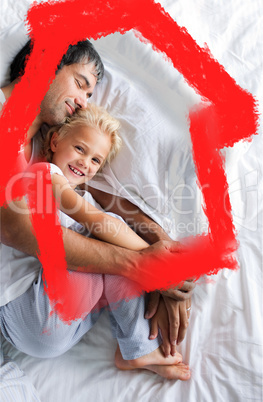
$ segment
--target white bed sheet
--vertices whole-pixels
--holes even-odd
[[[235,225],[238,231],[240,269],[236,272],[222,270],[218,275],[200,280],[194,295],[190,322],[186,338],[179,349],[192,371],[192,379],[185,383],[168,381],[146,371],[120,372],[112,365],[116,343],[112,340],[107,317],[105,313],[94,328],[71,350],[59,358],[43,360],[30,358],[4,342],[4,350],[24,371],[32,380],[43,402],[100,401],[180,401],[184,402],[201,401],[262,401],[262,395],[262,170],[262,137],[256,136],[251,143],[241,143],[226,151],[226,166]],[[152,139],[147,131],[145,114],[165,125],[166,136],[161,144],[154,142],[158,137],[158,128],[154,134],[154,141],[150,142],[158,156],[158,161],[149,159],[147,166],[151,168],[150,177],[144,172],[138,176],[138,191],[143,191],[147,202],[140,199],[132,189],[125,189],[127,197],[139,205],[165,227],[168,221],[171,235],[177,238],[184,237],[187,233],[178,231],[179,216],[174,212],[169,195],[179,183],[188,183],[196,190],[194,169],[191,158],[188,128],[184,114],[185,107],[200,100],[183,79],[161,55],[153,52],[150,45],[141,44],[131,32],[125,35],[115,34],[97,41],[96,46],[106,64],[108,81],[97,92],[94,98],[123,119],[124,143],[129,142],[131,133],[147,146]],[[263,61],[262,6],[260,0],[174,0],[161,3],[179,25],[186,27],[194,39],[202,46],[206,42],[214,56],[238,83],[257,97],[262,108],[263,81],[262,74]],[[3,0],[1,4],[1,86],[7,79],[7,67],[12,57],[26,40],[23,17],[31,0]],[[119,108],[124,95],[129,95],[125,100],[140,101],[140,116],[140,125],[132,131],[125,126],[126,110]],[[187,226],[188,234],[198,233],[205,219],[199,209],[200,198],[196,196],[194,213],[187,219],[195,224]],[[172,150],[170,158],[161,160],[162,152],[168,145]],[[116,173],[122,163],[121,157],[110,168]],[[150,189],[143,186],[148,179],[156,193],[146,193]],[[176,112],[171,106],[175,98],[177,102]],[[163,193],[167,190],[164,174],[168,181],[168,196]],[[141,167],[136,172],[131,164],[135,179]],[[144,127],[144,137],[137,131]],[[105,181],[102,186],[111,191]],[[155,203],[161,197],[162,203]]]

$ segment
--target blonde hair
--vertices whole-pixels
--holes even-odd
[[[122,141],[119,135],[120,122],[109,114],[104,108],[90,102],[85,109],[77,109],[73,116],[67,117],[63,123],[53,127],[48,131],[43,144],[43,150],[42,155],[48,162],[52,162],[53,154],[50,145],[51,139],[54,132],[58,133],[58,141],[62,140],[69,132],[72,127],[76,127],[78,125],[84,125],[99,130],[103,134],[109,135],[111,139],[111,147],[107,157],[100,169],[101,169],[106,161],[109,162],[114,158],[121,148]]]

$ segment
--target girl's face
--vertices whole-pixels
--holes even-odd
[[[51,149],[53,153],[52,163],[53,163],[59,167],[73,188],[91,179],[97,172],[109,154],[111,146],[111,141],[110,136],[102,133],[96,129],[83,125],[78,125],[70,129],[64,138],[58,140],[58,135],[55,131],[51,139]]]

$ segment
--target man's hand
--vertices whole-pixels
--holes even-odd
[[[165,291],[162,291],[161,294],[167,298],[169,297],[175,301],[177,301],[182,302],[192,298],[191,297],[194,289],[196,285],[193,281],[194,280],[190,279],[184,282],[183,286],[179,288],[177,287],[173,289],[172,288]],[[157,292],[151,292],[149,295],[149,299],[147,307],[147,311],[145,317],[149,318],[153,317],[157,310],[159,302],[159,293]]]
[[[176,344],[179,345],[183,340],[185,336],[189,321],[191,304],[191,298],[184,301],[179,302],[169,297],[162,296],[157,292],[153,292],[150,298],[148,305],[151,309],[154,305],[155,313],[152,317],[146,313],[145,318],[151,318],[151,324],[150,339],[155,339],[158,335],[158,329],[160,329],[163,341],[163,345],[162,346],[165,356],[171,355],[175,355],[176,351]],[[157,308],[155,309],[156,304]]]
[[[175,300],[176,301],[186,301],[186,300],[191,298],[193,293],[193,291],[196,285],[193,280],[194,279],[187,279],[183,284],[182,286],[178,285],[179,286],[173,289],[172,288],[161,292],[163,296],[169,297]]]
[[[164,301],[167,311],[169,319],[169,337],[171,345],[179,345],[183,340],[185,336],[188,325],[190,314],[191,302],[191,298],[184,301],[179,302],[174,300],[169,297],[163,296]]]

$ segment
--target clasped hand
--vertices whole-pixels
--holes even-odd
[[[176,351],[176,345],[179,345],[184,339],[188,325],[191,305],[191,298],[195,284],[191,279],[184,282],[183,286],[179,289],[170,289],[161,293],[157,291],[150,293],[147,310],[145,317],[152,320],[151,321],[150,339],[155,339],[158,335],[158,329],[160,329],[163,342],[162,347],[165,356],[175,355]]]

